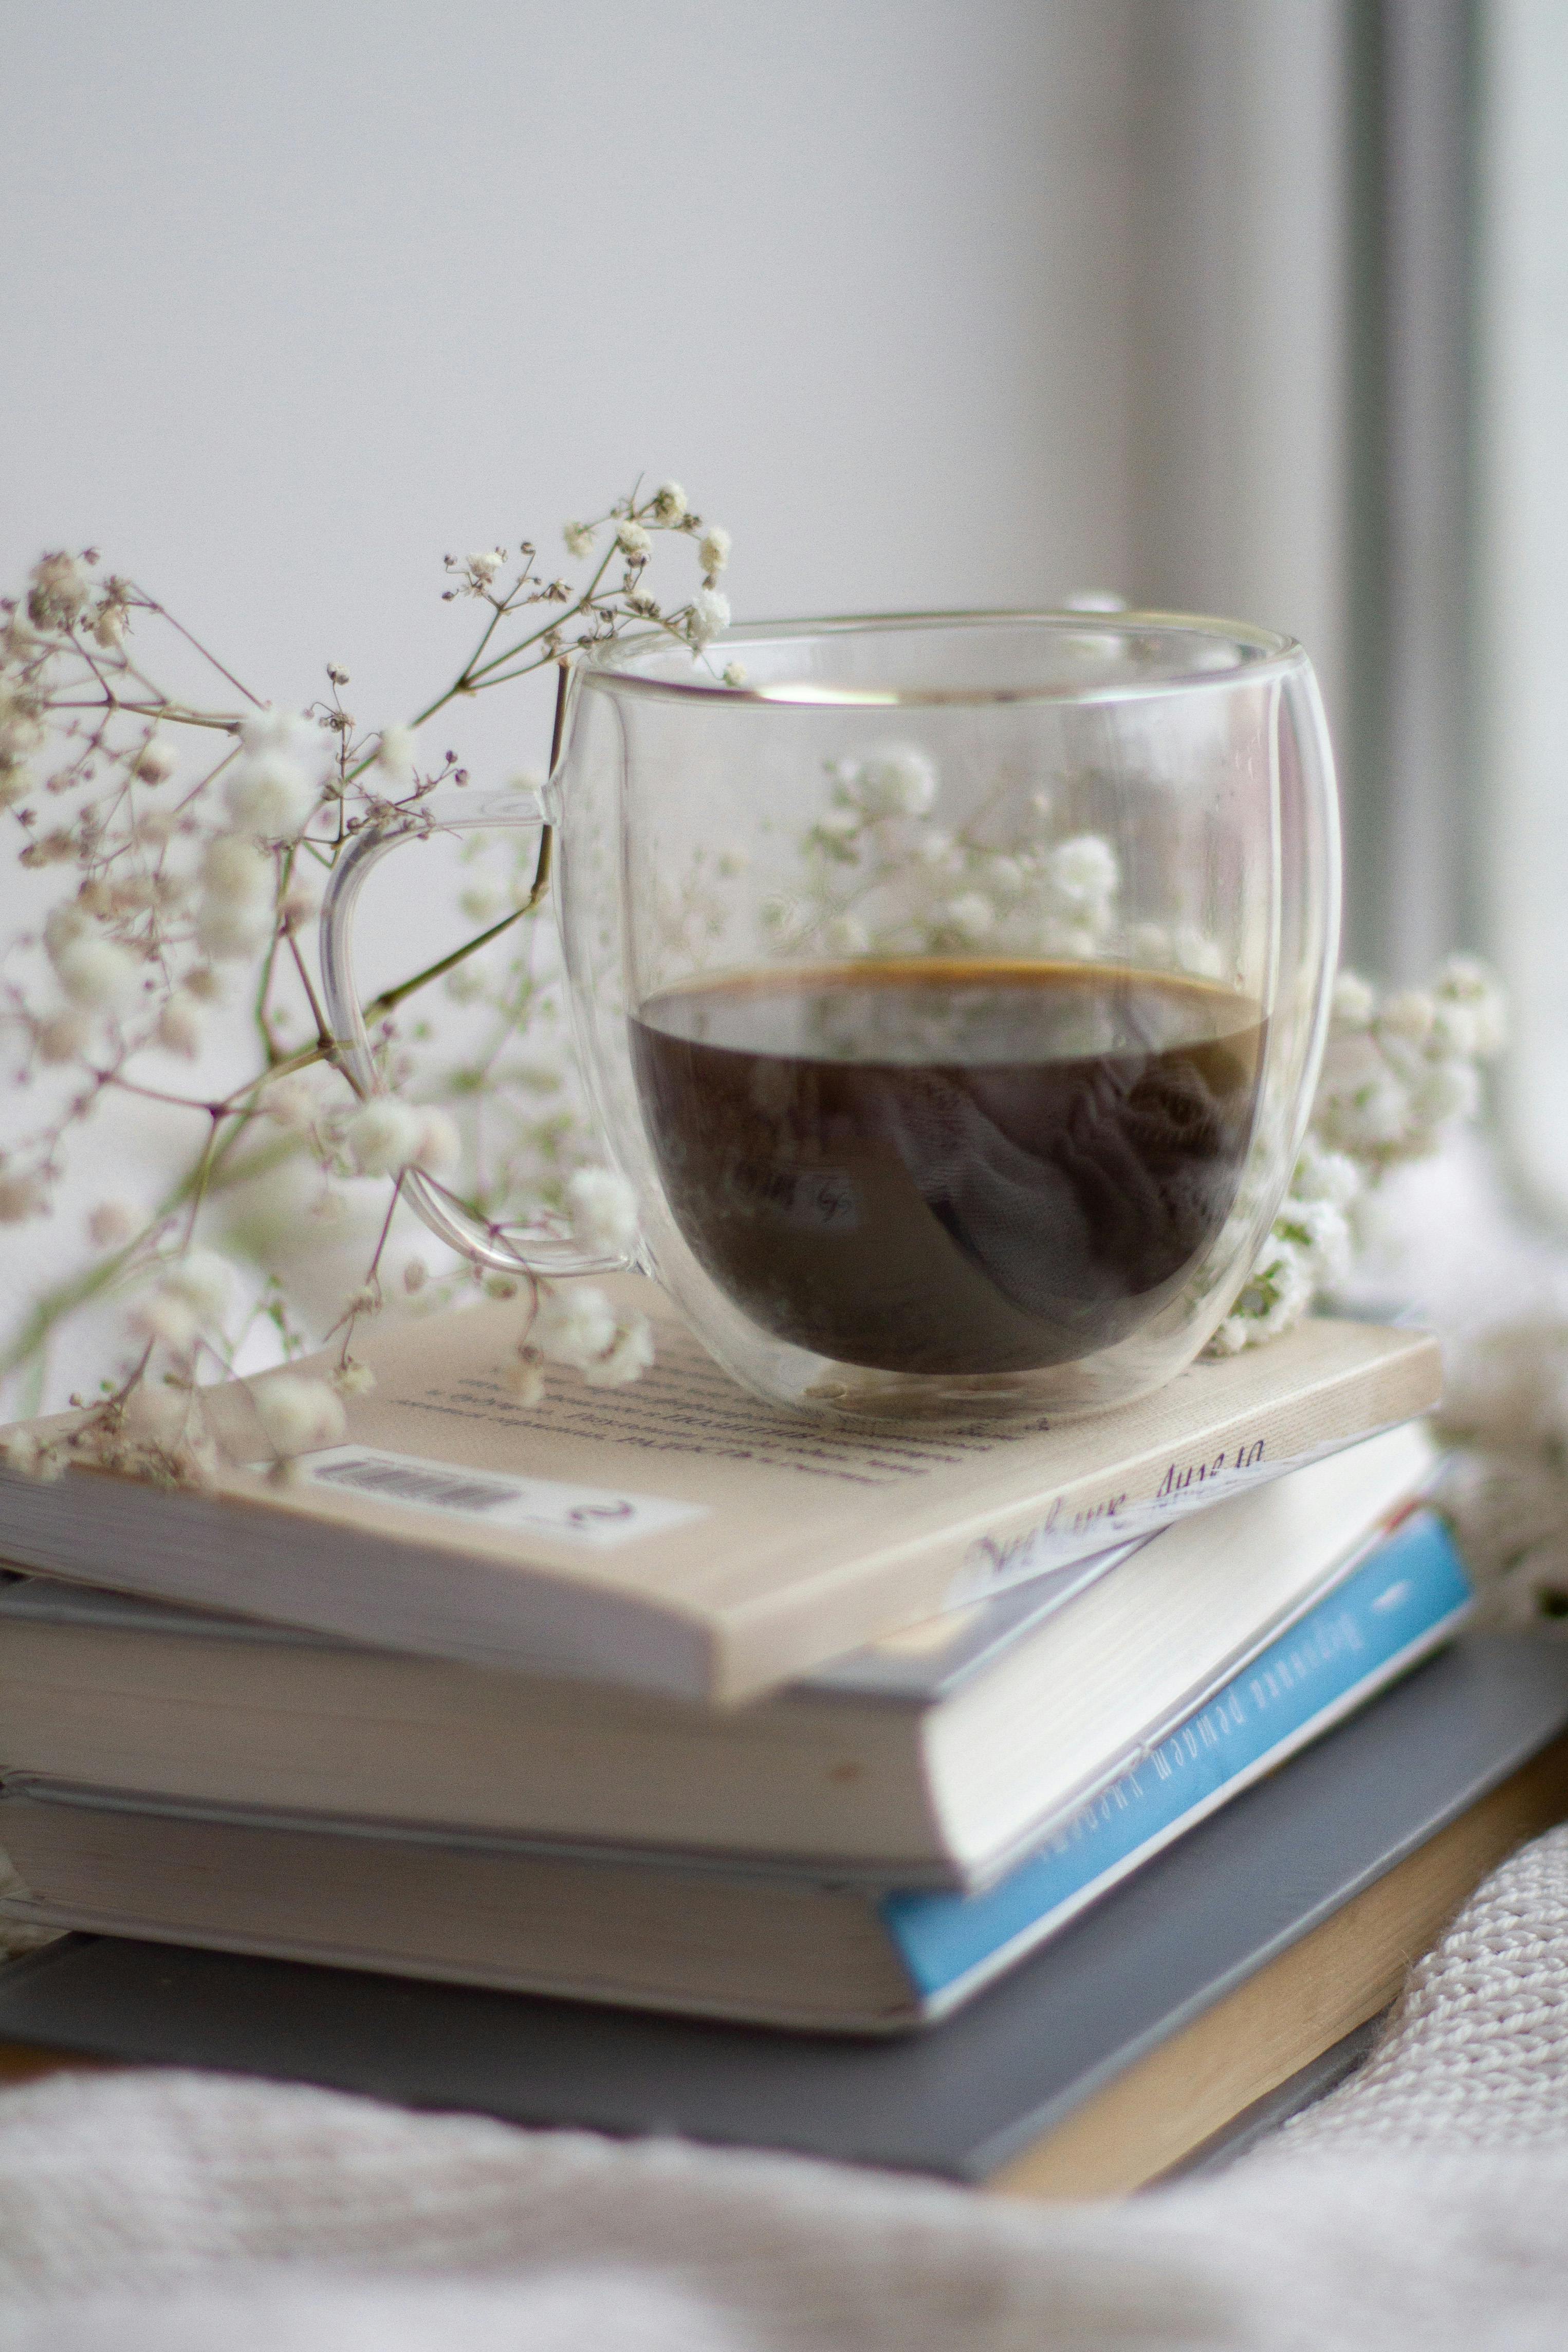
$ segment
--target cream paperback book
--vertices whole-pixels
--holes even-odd
[[[841,1425],[797,1417],[749,1397],[708,1358],[651,1286],[635,1283],[636,1303],[656,1319],[659,1360],[636,1385],[600,1391],[559,1373],[540,1406],[517,1405],[501,1380],[519,1328],[515,1306],[489,1305],[380,1323],[355,1350],[376,1374],[373,1391],[350,1402],[347,1442],[302,1459],[284,1482],[269,1475],[248,1382],[208,1391],[208,1414],[235,1464],[213,1492],[172,1492],[78,1467],[51,1484],[0,1475],[0,1559],[94,1585],[471,1663],[614,1681],[726,1705],[771,1689],[861,1645],[1139,1535],[1428,1410],[1440,1393],[1440,1351],[1429,1335],[1319,1318],[1268,1347],[1193,1368],[1140,1403],[1067,1424]]]

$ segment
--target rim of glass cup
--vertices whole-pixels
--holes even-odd
[[[1111,682],[981,687],[840,686],[823,678],[729,684],[717,672],[689,677],[658,677],[632,666],[653,654],[673,655],[682,648],[668,632],[649,628],[608,642],[586,654],[578,672],[582,683],[644,696],[765,705],[862,708],[1112,702],[1186,689],[1223,688],[1301,669],[1307,658],[1298,640],[1232,619],[1152,610],[1094,611],[1027,608],[836,615],[733,625],[693,657],[694,662],[740,650],[747,645],[855,634],[886,634],[936,628],[956,630],[1029,625],[1077,635],[1166,634],[1229,646],[1242,656],[1233,667],[1164,667],[1152,675]]]

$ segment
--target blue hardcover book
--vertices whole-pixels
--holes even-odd
[[[1471,1602],[1469,1586],[1442,1520],[1423,1506],[1397,1524],[1337,1585],[1023,1863],[980,1895],[898,1891],[660,1857],[554,1855],[516,1840],[138,1797],[14,1773],[0,1801],[0,1836],[27,1890],[0,1903],[8,1916],[118,1935],[595,2000],[839,2032],[901,2032],[946,2014],[1141,1865],[1425,1656],[1457,1629]]]
[[[1471,1604],[1471,1591],[1447,1528],[1433,1509],[1413,1510],[1342,1584],[1034,1854],[990,1888],[972,1896],[904,1890],[882,1898],[882,1918],[907,1971],[923,2017],[940,2015],[1032,1948],[1141,1864],[1356,1707],[1456,1632]]]

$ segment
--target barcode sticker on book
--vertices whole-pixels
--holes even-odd
[[[707,1507],[628,1492],[493,1474],[360,1446],[344,1444],[301,1459],[298,1468],[313,1482],[413,1508],[480,1518],[486,1525],[547,1535],[554,1538],[601,1548],[615,1546],[707,1516]]]

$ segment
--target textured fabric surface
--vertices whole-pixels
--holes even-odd
[[[1527,1847],[1482,1888],[1415,1977],[1381,2047],[1359,2076],[1228,2175],[1118,2204],[1049,2208],[789,2159],[514,2129],[476,2117],[420,2116],[337,2094],[178,2073],[59,2076],[0,2096],[0,2352],[1009,2352],[1171,2347],[1528,2352],[1568,2342],[1568,1830]]]

